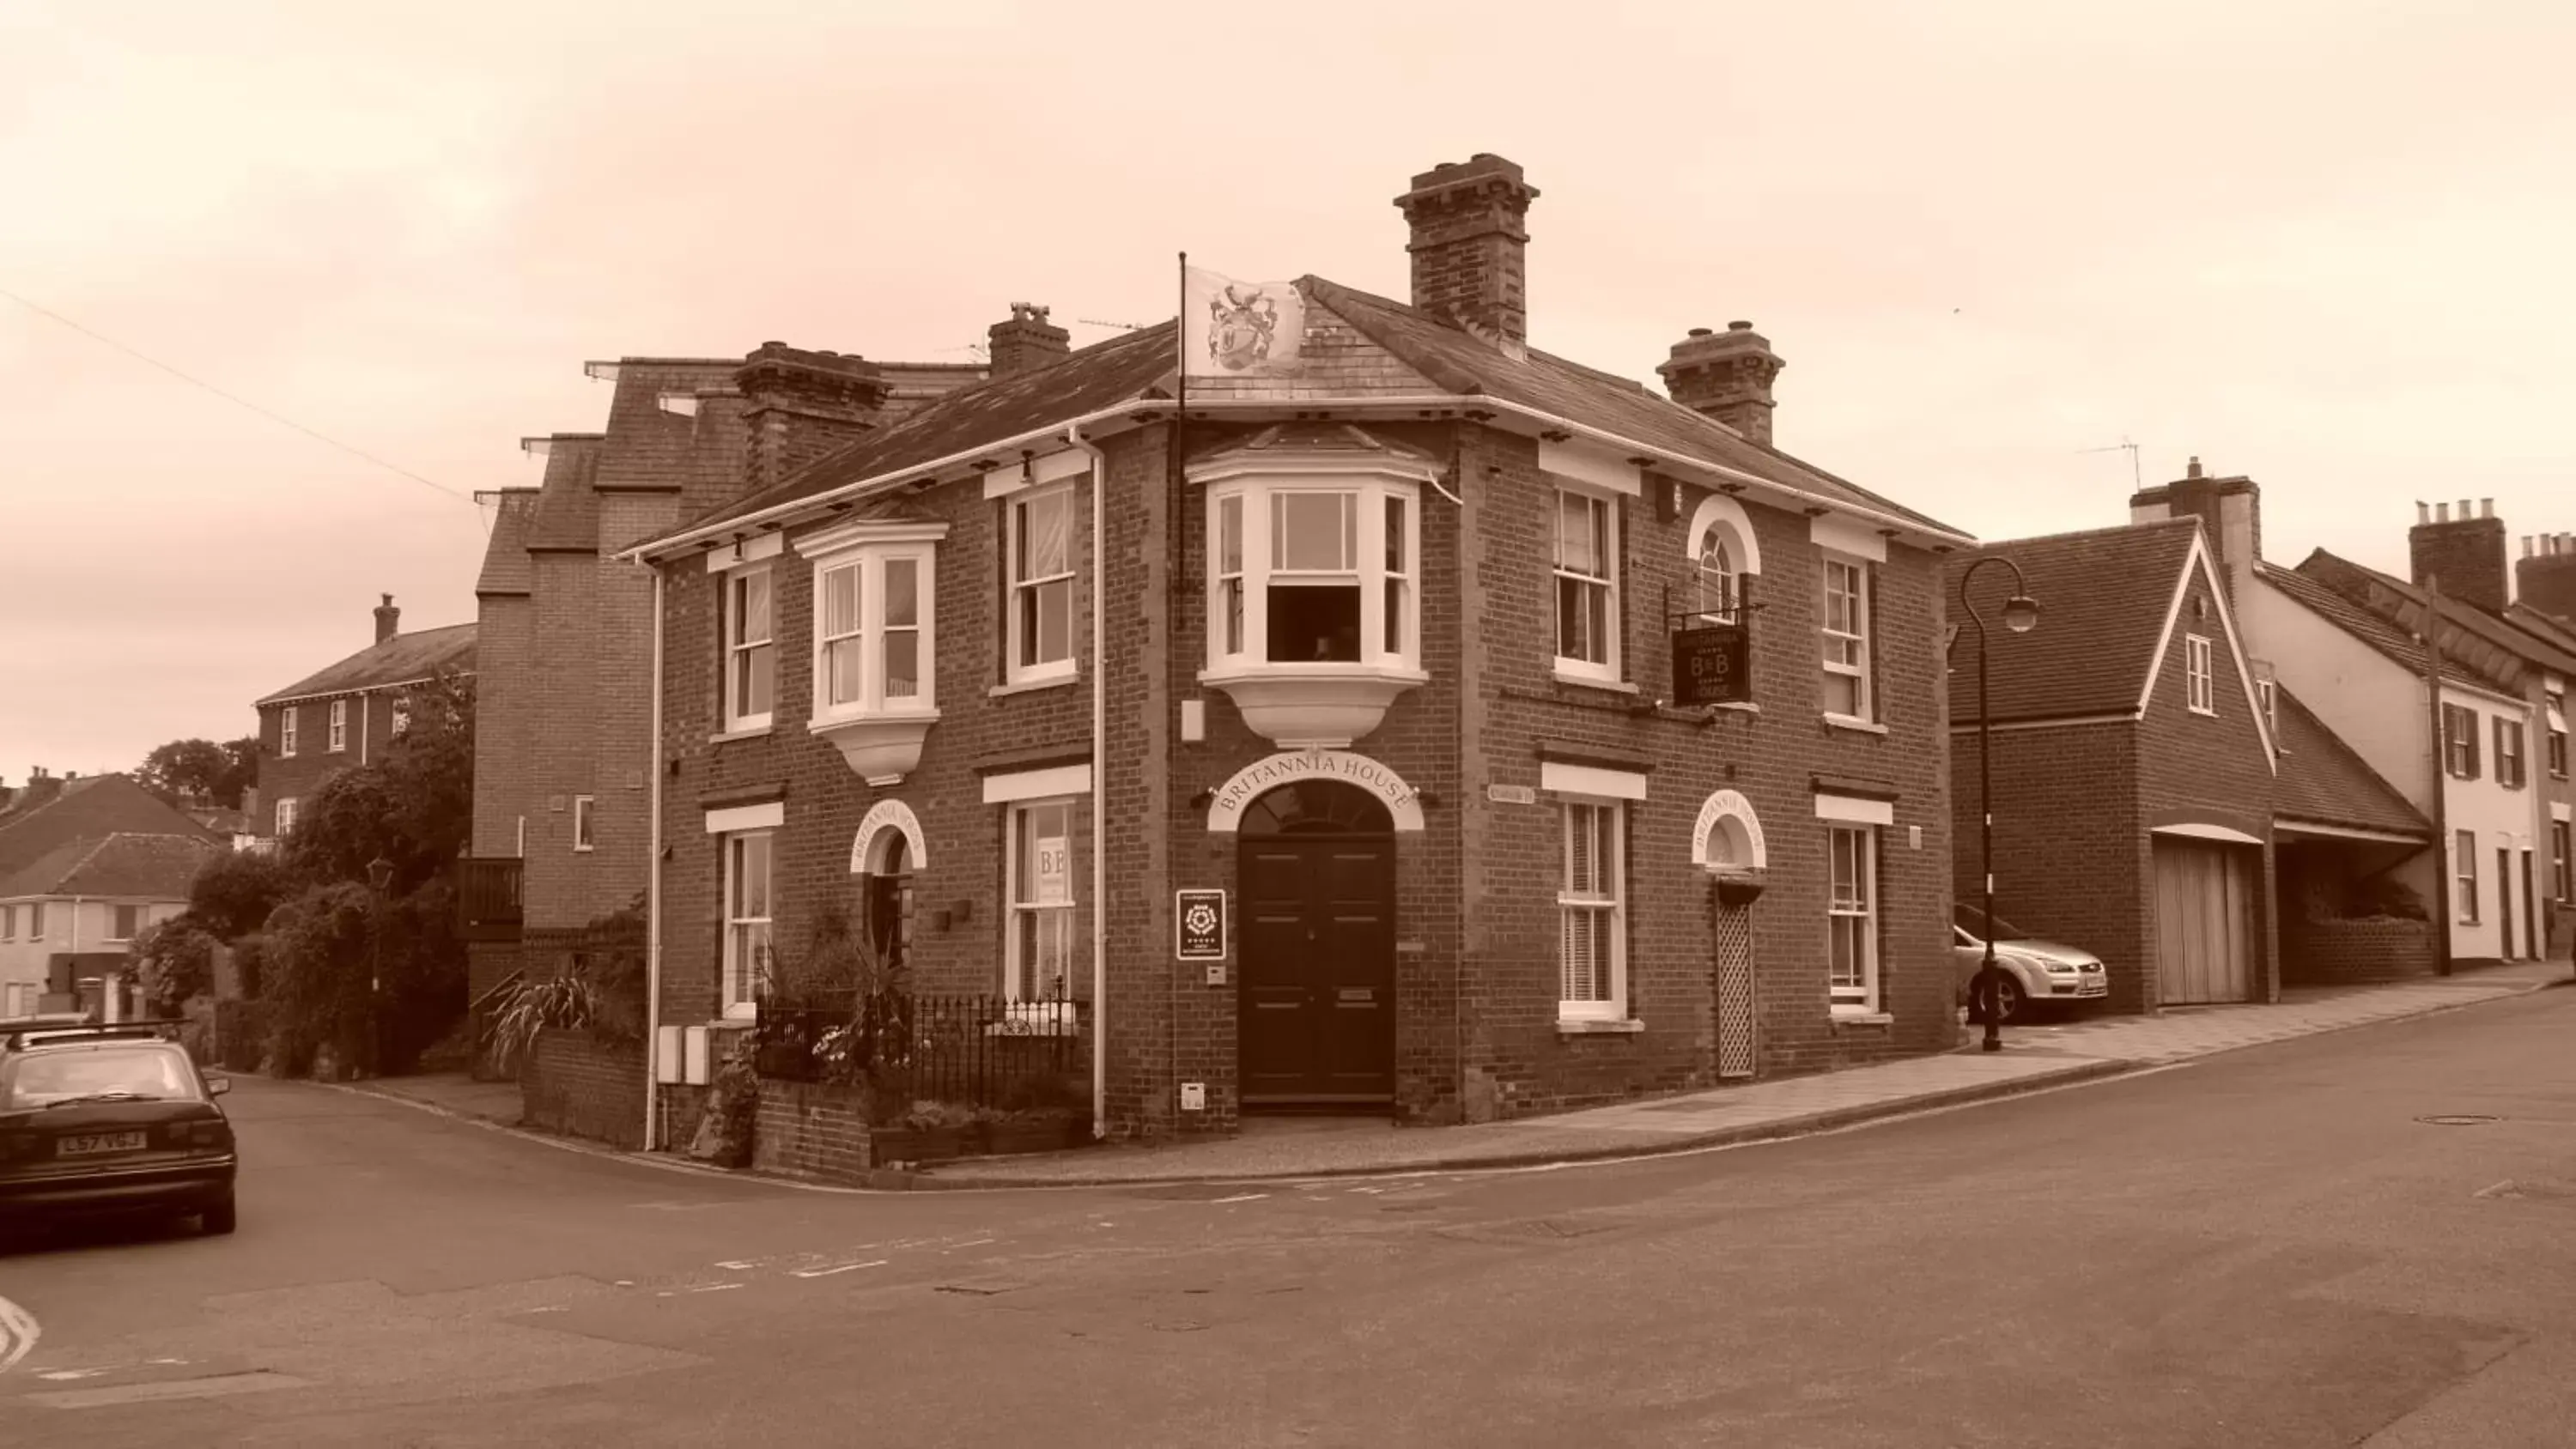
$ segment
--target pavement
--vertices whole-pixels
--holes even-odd
[[[2120,1075],[2223,1052],[2432,1013],[2576,982],[2568,962],[2515,962],[2386,986],[2290,989],[2280,1003],[2171,1009],[2158,1016],[2080,1016],[2008,1027],[1998,1053],[1979,1050],[1976,1030],[1963,1029],[1961,1049],[1947,1054],[1502,1122],[1435,1128],[1404,1127],[1370,1118],[1251,1119],[1237,1136],[1140,1145],[1090,1146],[1068,1152],[956,1160],[912,1172],[880,1172],[871,1179],[880,1190],[960,1190],[1273,1181],[1614,1160],[1784,1138]],[[382,1079],[353,1086],[457,1116],[517,1127],[522,1103],[515,1082],[477,1082],[458,1074]]]
[[[1542,1169],[1258,1184],[1123,1186],[1036,1193],[828,1193],[565,1146],[350,1091],[245,1076],[226,1100],[244,1144],[239,1233],[95,1225],[0,1247],[0,1443],[100,1449],[741,1445],[1379,1446],[1764,1445],[1765,1449],[2261,1445],[2268,1449],[2564,1448],[2576,1423],[2576,1308],[2565,1245],[2576,1224],[2576,992],[2546,991],[2194,1058],[2086,1086],[1731,1150]]]

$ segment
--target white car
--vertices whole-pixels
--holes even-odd
[[[2001,918],[1992,918],[1995,962],[2004,976],[2001,1019],[2006,1022],[2026,1018],[2033,1003],[2101,1000],[2107,996],[2107,975],[2098,956],[2075,947],[2030,937]],[[1954,915],[1954,950],[1960,1001],[1969,1003],[1988,940],[1978,908],[1961,902]]]

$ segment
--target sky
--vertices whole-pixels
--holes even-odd
[[[2262,485],[2266,556],[2290,564],[2318,546],[2401,573],[2416,500],[2492,497],[2513,534],[2576,529],[2575,87],[2576,9],[2553,0],[1759,3],[1407,6],[1306,0],[1294,5],[453,1],[433,6],[0,0],[0,779],[129,768],[162,740],[249,734],[255,700],[368,644],[379,593],[395,594],[406,630],[466,621],[489,518],[472,494],[540,480],[521,437],[602,427],[609,396],[582,363],[625,355],[739,355],[770,339],[894,360],[963,361],[1014,300],[1046,304],[1081,346],[1172,314],[1174,253],[1244,278],[1315,274],[1400,299],[1408,287],[1399,195],[1414,172],[1487,151],[1518,161],[1536,188],[1528,266],[1532,345],[1644,381],[1690,328],[1751,319],[1789,363],[1776,386],[1779,446],[1984,538],[2120,524],[2133,481],[2179,477],[2189,456]]]

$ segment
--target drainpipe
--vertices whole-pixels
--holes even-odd
[[[2428,574],[2424,586],[2428,597],[2423,635],[2431,726],[2433,787],[2432,801],[2436,864],[2435,896],[2437,917],[2435,935],[2437,973],[2445,978],[2452,974],[2454,917],[2452,884],[2457,867],[2449,860],[2454,844],[2447,822],[2447,746],[2445,713],[2441,693],[2441,664],[2438,637],[2440,589],[2437,576]]]
[[[1105,646],[1103,624],[1105,457],[1099,448],[1082,438],[1079,421],[1067,425],[1066,440],[1090,458],[1091,554],[1094,581],[1091,600],[1092,666],[1092,878],[1092,1119],[1095,1141],[1106,1137],[1105,1097],[1105,818],[1106,769],[1105,738]]]
[[[372,692],[361,695],[362,712],[360,726],[360,765],[364,768],[370,761],[370,741]]]
[[[648,1007],[645,1040],[643,1147],[647,1152],[658,1148],[658,1059],[662,942],[662,822],[665,774],[661,757],[663,708],[664,636],[664,571],[657,566],[653,570],[648,770],[649,776],[647,946]]]

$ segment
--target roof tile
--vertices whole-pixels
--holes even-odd
[[[1954,724],[1978,719],[1978,633],[1962,603],[1961,582],[1977,559],[2000,556],[2020,565],[2029,596],[2042,608],[2039,624],[2028,634],[2012,635],[2000,625],[2001,610],[2014,585],[2010,569],[1985,569],[1975,578],[1974,601],[1994,636],[1991,719],[1999,721],[2075,718],[2137,711],[2198,524],[2197,519],[2181,519],[2003,542],[1952,558],[1946,566],[1950,619],[1961,629],[1951,655],[1950,710]]]
[[[425,679],[444,669],[469,674],[473,669],[477,624],[467,623],[403,634],[359,652],[255,702],[255,707],[315,696],[349,693]]]
[[[2392,832],[2430,841],[2433,829],[2418,810],[2287,689],[2275,686],[2280,763],[2276,781],[2274,815],[2281,819]]]

